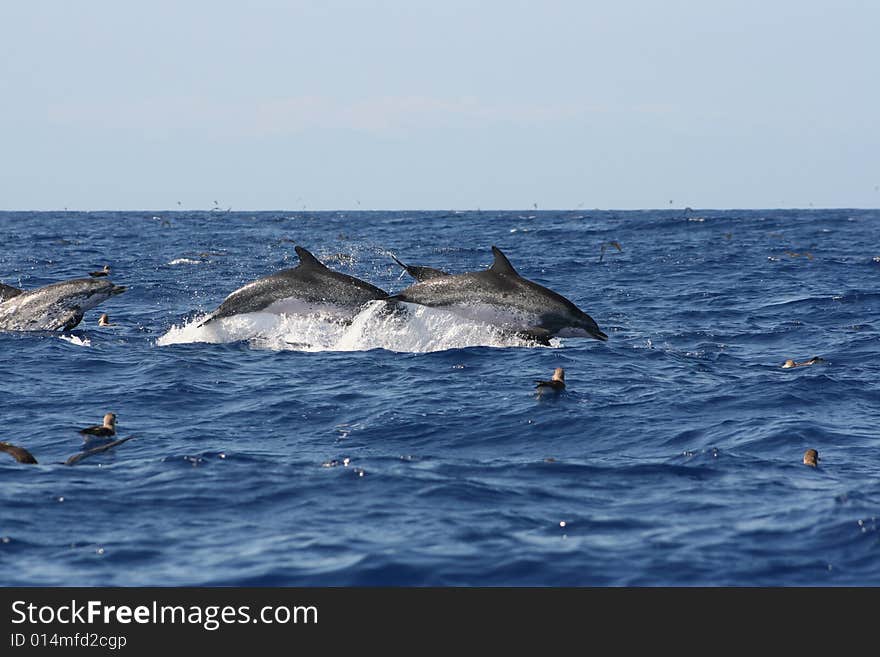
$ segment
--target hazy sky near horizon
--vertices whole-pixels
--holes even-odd
[[[0,209],[207,209],[217,204],[235,209],[411,209],[630,208],[703,208],[880,207],[880,2],[869,0],[613,1],[472,1],[183,1],[38,0],[0,5]]]

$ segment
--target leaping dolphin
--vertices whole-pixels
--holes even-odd
[[[216,320],[244,313],[263,312],[282,314],[321,313],[342,320],[351,319],[369,301],[388,298],[386,292],[360,279],[330,270],[303,247],[296,245],[295,250],[300,259],[300,264],[294,268],[286,269],[253,281],[234,291],[198,326],[203,326]]]
[[[21,290],[5,285],[0,286],[0,330],[11,331],[40,331],[71,330],[79,324],[85,312],[107,299],[125,291],[126,287],[117,285],[106,279],[85,278],[68,280],[50,284],[33,290]]]
[[[483,271],[433,277],[419,282],[390,297],[389,301],[405,302],[446,309],[465,318],[487,322],[530,339],[545,343],[553,336],[568,337],[591,337],[604,341],[609,339],[593,319],[564,297],[553,291],[520,276],[503,253],[493,245],[494,263],[488,270]]]

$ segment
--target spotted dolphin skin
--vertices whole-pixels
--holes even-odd
[[[386,292],[362,280],[329,269],[303,247],[296,245],[295,250],[300,259],[298,267],[283,270],[251,282],[231,293],[199,326],[203,326],[217,320],[245,313],[262,312],[285,314],[323,313],[337,319],[348,320],[354,317],[363,305],[373,300],[384,299],[388,296]]]
[[[389,301],[404,302],[445,309],[463,317],[487,322],[519,335],[545,343],[551,337],[591,337],[604,341],[609,339],[593,319],[564,297],[553,291],[520,276],[503,253],[493,245],[494,263],[488,270],[483,271],[433,277],[419,282],[390,297]]]
[[[116,285],[106,279],[83,278],[57,282],[32,290],[18,290],[5,285],[0,288],[0,331],[42,331],[71,330],[79,324],[86,312],[109,298],[125,291],[126,287]]]

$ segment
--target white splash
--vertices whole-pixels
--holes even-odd
[[[186,258],[178,258],[166,263],[169,265],[177,265],[184,264],[195,265],[202,264],[203,261],[194,259]]]
[[[503,347],[536,346],[520,338],[502,333],[499,329],[483,322],[467,319],[442,310],[407,304],[407,313],[388,313],[384,302],[369,302],[350,323],[342,323],[320,315],[281,315],[266,313],[248,313],[218,320],[202,327],[197,326],[207,315],[197,317],[180,326],[174,326],[156,341],[158,346],[199,342],[220,343],[247,341],[254,348],[274,350],[323,351],[362,351],[379,348],[399,352],[428,352],[476,346]],[[557,348],[562,343],[554,337],[550,345]]]
[[[89,338],[81,338],[75,335],[59,335],[59,339],[63,340],[77,346],[91,347],[91,342]]]

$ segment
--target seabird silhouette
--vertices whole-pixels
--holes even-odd
[[[0,442],[0,452],[4,452],[10,454],[17,462],[22,463],[37,464],[37,461],[29,451],[21,447],[16,446],[6,442]]]
[[[813,467],[817,467],[819,459],[817,450],[811,448],[806,450],[803,457],[803,464]]]
[[[556,368],[551,379],[549,380],[536,380],[536,388],[540,394],[549,393],[558,393],[563,391],[566,386],[564,379],[564,368]]]
[[[95,425],[79,430],[79,433],[84,436],[84,440],[88,441],[95,438],[108,438],[114,436],[116,432],[116,414],[112,413],[104,414],[103,425]]]
[[[807,366],[818,364],[826,362],[822,357],[815,356],[810,359],[806,361],[800,362],[796,362],[792,359],[786,360],[782,367],[784,369]]]

